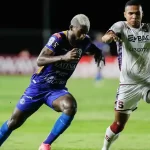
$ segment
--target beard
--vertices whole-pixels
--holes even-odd
[[[70,41],[71,45],[76,46],[81,45],[79,44],[83,41],[82,40],[78,38],[74,35],[72,35],[70,39]]]

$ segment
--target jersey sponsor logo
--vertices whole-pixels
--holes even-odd
[[[53,48],[56,48],[59,44],[55,41],[56,42],[52,43]]]
[[[50,84],[60,84],[61,85],[62,84],[66,84],[66,80],[62,79],[64,78],[60,78],[53,76],[49,76],[45,78],[45,81]]]
[[[149,41],[150,39],[149,35],[136,36],[136,37],[133,35],[128,35],[128,40],[129,42],[133,42],[137,41],[141,43],[144,42]]]
[[[54,43],[55,39],[54,37],[51,37],[49,40],[47,45],[50,46]]]
[[[130,51],[143,52],[150,51],[150,49],[148,48],[131,48]]]
[[[56,75],[60,77],[63,77],[68,76],[68,72],[64,72],[57,70],[56,71]]]
[[[47,81],[47,83],[52,84],[57,84],[61,85],[62,84],[66,84],[66,81],[64,80],[51,80]]]
[[[49,46],[53,46],[51,47],[55,48],[59,45],[55,38],[56,37],[51,37],[48,42],[47,45]]]
[[[58,62],[60,63],[55,63],[54,65],[55,67],[67,70],[73,70],[71,71],[75,70],[75,69],[77,65],[77,63],[72,63],[62,62]]]

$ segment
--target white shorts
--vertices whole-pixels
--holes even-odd
[[[150,94],[149,95],[150,91],[149,93],[150,89],[150,86],[146,86],[139,84],[135,84],[137,85],[120,85],[117,92],[115,106],[115,110],[123,113],[129,114],[137,108],[138,104],[138,102],[142,99],[146,101],[148,103],[150,103],[150,99],[148,98]]]

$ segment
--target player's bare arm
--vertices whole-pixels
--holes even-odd
[[[77,55],[77,52],[75,48],[70,51],[64,55],[56,56],[54,56],[54,52],[46,47],[44,47],[39,55],[37,59],[37,65],[39,66],[43,66],[53,63],[61,61],[66,61],[77,60],[79,59]]]
[[[121,42],[121,40],[113,31],[109,31],[102,37],[102,41],[106,43],[110,43],[114,41],[115,42]]]
[[[37,59],[37,65],[40,66],[44,66],[52,63],[57,62],[62,60],[62,56],[52,56],[54,55],[53,51],[52,51],[46,47],[44,47],[39,55]]]

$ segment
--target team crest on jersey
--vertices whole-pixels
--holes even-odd
[[[77,49],[77,52],[79,56],[80,58],[82,54],[82,49]]]
[[[129,42],[133,42],[138,41],[140,43],[149,41],[150,39],[149,35],[136,36],[136,37],[133,35],[128,35],[128,40]]]
[[[20,104],[25,104],[25,99],[23,98],[20,99]]]

